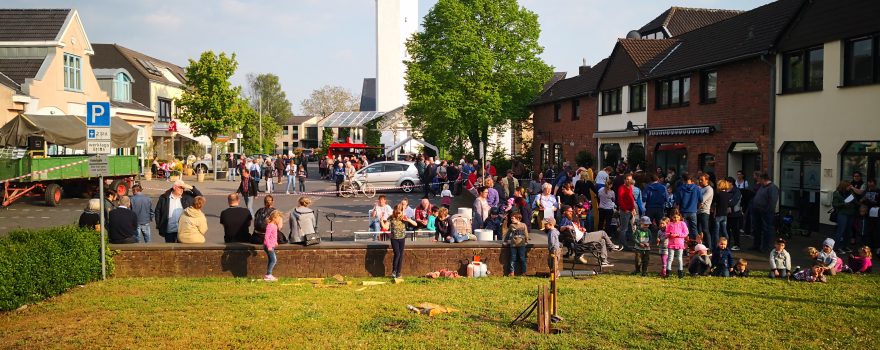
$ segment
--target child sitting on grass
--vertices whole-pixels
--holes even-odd
[[[872,270],[872,255],[870,247],[864,246],[857,250],[856,256],[850,255],[849,260],[849,267],[848,272],[855,273],[870,273]]]
[[[748,277],[749,275],[748,263],[745,259],[741,258],[739,258],[733,269],[733,276],[738,277]]]
[[[842,263],[833,250],[835,243],[834,239],[826,238],[823,242],[822,250],[818,254],[816,260],[824,265],[823,268],[823,274],[828,275],[834,275],[842,270]]]
[[[688,231],[686,223],[683,221],[680,212],[674,210],[672,214],[671,221],[667,226],[665,231],[669,241],[668,245],[669,255],[666,268],[667,273],[672,271],[673,260],[677,260],[679,269],[678,270],[678,278],[684,278],[683,263],[683,255],[685,247],[685,239],[688,235]]]
[[[724,277],[730,277],[734,267],[734,259],[731,251],[728,247],[728,241],[726,237],[720,237],[717,246],[713,248],[712,257],[712,263],[715,268],[714,275]]]
[[[825,270],[826,266],[819,262],[814,262],[811,268],[805,269],[797,269],[793,274],[794,279],[798,281],[811,282],[827,282],[827,277],[823,274]]]
[[[666,228],[670,221],[668,217],[663,217],[659,223],[659,227],[657,231],[657,244],[659,248],[659,253],[661,257],[661,277],[666,277],[667,275],[668,247],[669,240],[666,233]]]
[[[633,250],[635,253],[635,269],[631,274],[637,274],[641,272],[642,276],[646,276],[649,262],[650,250],[650,233],[651,219],[646,216],[640,217],[640,226],[633,231],[633,239],[634,243]]]
[[[769,278],[787,278],[789,273],[792,268],[790,254],[785,249],[786,241],[781,238],[777,238],[775,245],[775,249],[771,250],[770,255],[770,267]]]
[[[690,261],[688,270],[691,276],[704,276],[708,275],[712,267],[712,263],[711,259],[708,255],[708,248],[702,244],[698,244],[694,247],[696,254]]]

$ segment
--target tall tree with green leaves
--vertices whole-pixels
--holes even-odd
[[[264,112],[262,118],[262,144],[260,144],[260,116],[258,112],[251,108],[247,108],[247,112],[240,115],[243,123],[241,130],[244,137],[242,140],[242,145],[246,154],[276,154],[276,137],[280,134],[281,128],[274,118],[268,115]],[[246,104],[250,103],[242,98],[241,102]]]
[[[552,69],[538,57],[544,50],[538,43],[540,29],[536,14],[520,6],[516,0],[439,0],[424,18],[424,31],[416,34],[406,43],[411,59],[407,61],[406,88],[409,98],[406,115],[410,116],[410,122],[426,140],[445,148],[450,146],[459,135],[467,138],[476,154],[481,141],[488,145],[489,130],[523,120],[529,115],[527,106],[541,91],[543,84],[552,76]]]
[[[180,120],[189,124],[195,135],[200,136],[207,136],[214,144],[219,135],[234,133],[242,126],[241,113],[247,113],[249,107],[240,99],[241,87],[231,85],[230,80],[238,65],[234,53],[228,56],[224,53],[216,54],[212,51],[207,51],[202,53],[198,61],[190,59],[185,71],[186,83],[183,94],[175,100],[178,110],[177,114]],[[218,147],[213,147],[215,160]],[[216,161],[214,164],[216,178]]]
[[[292,111],[292,105],[282,88],[279,77],[271,73],[262,73],[260,74],[250,73],[247,75],[248,87],[247,91],[250,107],[259,112],[261,107],[264,116],[269,115],[275,120],[276,124],[282,124],[294,115]]]
[[[359,108],[359,98],[343,87],[327,85],[312,91],[309,97],[301,102],[303,114],[311,116],[325,117],[335,112],[340,112],[357,111]]]

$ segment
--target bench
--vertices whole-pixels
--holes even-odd
[[[411,241],[424,240],[432,240],[435,235],[435,231],[425,230],[416,230],[412,231],[408,230],[409,231],[405,231],[406,234]],[[369,231],[355,231],[353,234],[353,241],[364,240],[372,240],[374,236],[377,232]],[[378,232],[378,239],[380,241],[387,241],[389,238],[389,232]]]

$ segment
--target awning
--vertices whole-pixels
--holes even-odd
[[[733,148],[731,151],[732,153],[747,152],[759,152],[759,150],[757,144],[753,142],[741,142],[734,144]]]
[[[602,131],[593,133],[593,138],[615,138],[634,137],[639,136],[639,132],[636,130],[619,130],[615,131]]]
[[[667,128],[653,129],[648,129],[648,136],[676,136],[699,135],[705,135],[710,134],[716,131],[716,128],[713,126],[696,126],[692,127]]]
[[[348,128],[355,127],[353,128],[362,127],[369,122],[384,115],[386,112],[367,111],[365,112],[335,112],[318,123],[320,127],[338,128],[343,127]]]
[[[27,147],[27,136],[42,136],[45,142],[75,149],[86,150],[86,123],[84,117],[69,115],[30,115],[20,114],[0,128],[0,146],[11,147]],[[121,118],[114,116],[111,123],[111,147],[118,148],[136,147],[138,130]]]
[[[435,146],[422,140],[415,139],[411,137],[407,137],[407,138],[400,142],[388,148],[384,153],[386,157],[392,155],[394,151],[404,146],[407,142],[411,141],[415,141],[421,143],[426,147],[431,149],[436,153],[434,154],[439,154],[439,149]]]

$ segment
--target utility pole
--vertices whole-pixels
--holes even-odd
[[[262,93],[261,91],[258,103],[259,107],[259,145],[258,147],[259,153],[263,153],[262,150],[263,135],[262,130]]]

